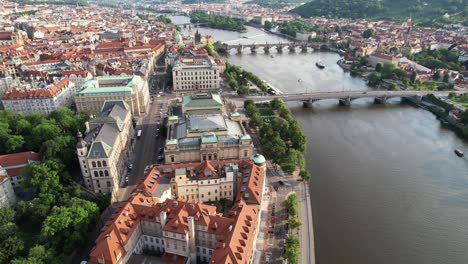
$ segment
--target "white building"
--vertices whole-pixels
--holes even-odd
[[[3,105],[6,110],[11,110],[25,114],[29,114],[33,112],[39,112],[47,115],[54,111],[60,107],[67,107],[71,105],[73,101],[73,96],[74,84],[70,78],[65,78],[60,81],[42,88],[20,90],[16,89],[8,92],[4,94],[2,99]]]
[[[173,76],[173,88],[175,92],[189,92],[212,91],[220,88],[220,70],[214,59],[207,55],[198,55],[196,56],[180,56],[175,62],[172,70]]]
[[[0,208],[8,207],[12,207],[16,205],[17,199],[13,189],[13,187],[7,176],[3,175],[6,174],[6,170],[0,167]]]

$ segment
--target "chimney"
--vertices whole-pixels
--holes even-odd
[[[85,132],[86,134],[89,133],[90,130],[89,121],[86,121],[85,124],[85,128],[86,128]]]
[[[161,227],[164,227],[166,223],[167,219],[167,213],[165,211],[161,211],[160,213],[160,217]]]

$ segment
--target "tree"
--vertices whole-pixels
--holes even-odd
[[[24,247],[24,243],[20,237],[18,236],[19,230],[14,221],[14,217],[15,213],[12,209],[8,208],[0,208],[0,263],[9,263],[9,260],[16,256],[22,251]]]
[[[449,78],[450,78],[449,74],[446,72],[443,77],[443,81],[444,83],[448,83],[449,82]]]
[[[302,225],[302,223],[298,216],[289,216],[288,219],[288,224],[291,229],[300,229],[300,228]]]
[[[287,173],[291,173],[295,171],[298,167],[301,169],[305,167],[305,161],[303,153],[295,149],[290,148],[287,154],[282,157],[280,161],[280,165],[283,170]]]
[[[468,124],[466,124],[463,128],[463,135],[466,137],[464,138],[468,138]]]
[[[273,118],[271,121],[271,125],[280,135],[281,139],[286,140],[290,139],[289,138],[289,124],[285,119],[281,118]]]
[[[377,63],[375,69],[376,72],[380,72],[382,68],[382,64],[381,63]]]
[[[381,74],[377,72],[375,72],[371,73],[368,77],[368,83],[370,86],[374,86],[378,85],[381,81],[382,79]]]
[[[48,263],[53,264],[63,263],[63,260],[54,256],[53,252],[49,249],[47,249],[42,245],[37,245],[29,249],[28,257],[26,258],[19,258],[15,259],[10,263],[15,264],[50,264]]]
[[[298,195],[295,193],[293,193],[289,195],[284,202],[284,206],[288,209],[288,213],[290,216],[294,216],[298,215],[298,210],[299,202]]]
[[[300,171],[300,174],[299,174],[302,179],[306,181],[309,181],[311,176],[310,177],[310,172],[307,170],[304,169]]]
[[[99,216],[99,209],[96,204],[79,198],[72,198],[68,203],[63,206],[57,206],[52,209],[52,213],[45,219],[41,232],[41,237],[60,251],[63,250],[65,253],[69,253],[86,240],[87,234],[93,227],[93,225]]]
[[[270,31],[273,26],[273,23],[269,21],[265,21],[264,25],[264,29],[268,31]]]
[[[376,33],[375,30],[374,30],[370,28],[366,30],[365,30],[362,35],[365,38],[370,38],[376,35],[374,34]]]
[[[284,255],[287,260],[288,264],[298,264],[299,262],[300,248],[300,242],[298,237],[296,236],[288,236],[285,241],[285,246],[286,250]]]
[[[417,72],[414,70],[413,69],[410,79],[410,80],[413,85],[416,80],[417,78]]]
[[[307,138],[304,134],[299,124],[300,123],[295,120],[291,120],[293,121],[290,121],[289,129],[289,133],[291,138],[292,147],[297,150],[301,152],[305,152],[307,143]]]
[[[285,155],[287,151],[287,147],[283,140],[282,141],[278,133],[275,133],[275,135],[263,138],[262,147],[264,153],[267,158],[272,159],[274,163],[279,163],[280,159]]]
[[[27,189],[37,188],[39,194],[51,195],[55,197],[59,194],[62,189],[62,185],[60,182],[60,177],[59,173],[61,172],[63,168],[61,164],[56,160],[49,160],[46,162],[41,164],[39,163],[33,163],[26,168],[22,173],[23,179],[22,185]]]

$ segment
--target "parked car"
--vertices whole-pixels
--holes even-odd
[[[129,170],[133,169],[133,164],[129,164],[128,167]]]
[[[124,182],[125,180],[125,184],[128,184],[129,180],[129,178],[130,177],[126,176]]]

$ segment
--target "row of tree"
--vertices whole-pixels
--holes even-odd
[[[190,16],[190,23],[207,23],[209,27],[213,28],[226,30],[243,32],[247,30],[242,21],[229,17],[222,16],[216,15],[210,15],[203,12],[193,12]]]
[[[298,217],[299,203],[299,198],[297,194],[293,193],[288,196],[284,203],[285,208],[287,208],[288,216],[288,225],[291,230],[297,230],[301,227],[302,223]],[[285,251],[284,256],[288,263],[299,263],[300,249],[300,242],[297,236],[293,234],[289,234],[285,242]]]
[[[305,154],[307,139],[302,130],[298,121],[294,120],[290,111],[285,104],[283,100],[276,98],[271,102],[270,107],[277,112],[278,116],[271,118],[264,118],[255,104],[250,100],[245,101],[244,107],[247,115],[251,118],[249,124],[251,128],[259,127],[263,153],[275,163],[280,165],[283,170],[288,173],[293,173],[298,167],[300,170],[300,176],[305,180],[309,180],[310,174],[305,167]]]
[[[227,81],[231,88],[236,91],[241,95],[245,94],[249,94],[250,90],[248,84],[249,81],[256,85],[258,87],[265,93],[268,92],[268,86],[257,76],[254,73],[247,71],[240,67],[226,62],[225,74]]]

